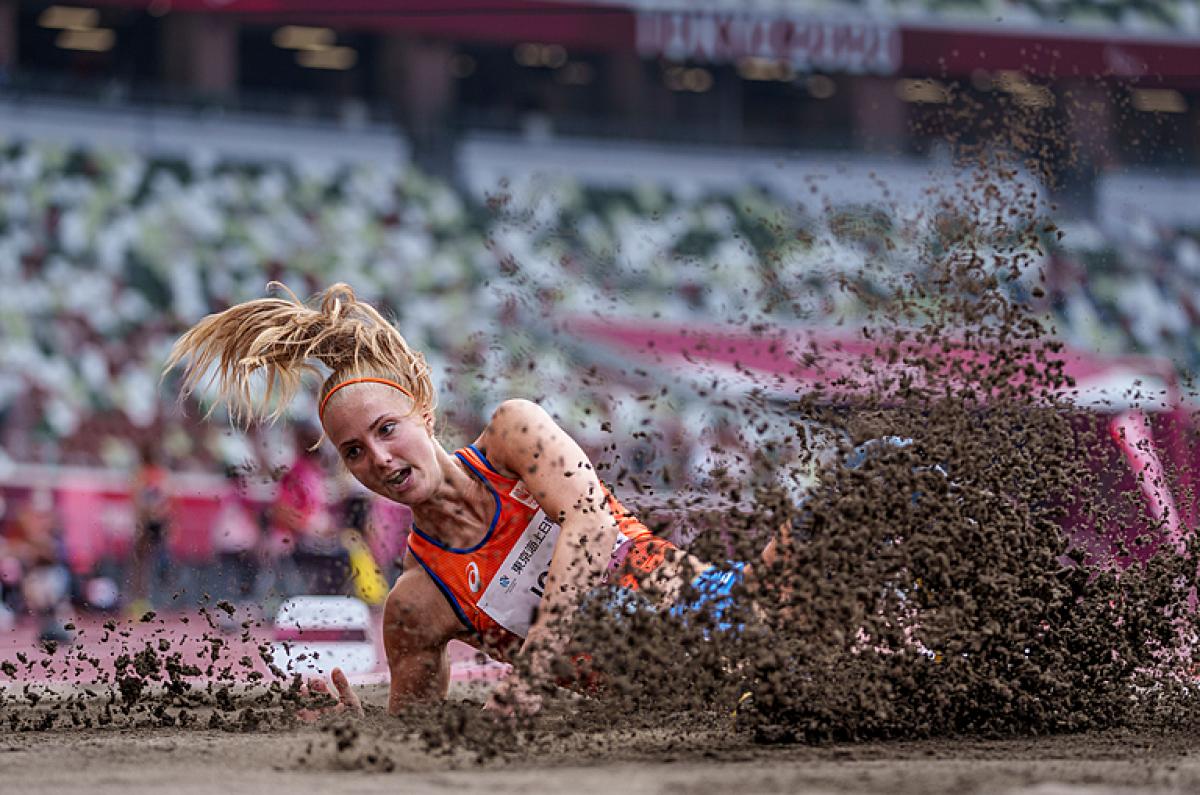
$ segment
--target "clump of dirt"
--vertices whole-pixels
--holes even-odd
[[[1196,561],[1171,549],[1135,565],[1091,555],[1062,531],[1061,523],[1079,499],[1103,499],[1089,484],[1080,453],[1088,446],[1061,409],[1050,407],[970,407],[943,401],[908,422],[893,414],[893,428],[922,442],[887,452],[856,470],[833,470],[805,505],[805,517],[775,569],[763,580],[772,648],[750,657],[743,725],[763,741],[849,739],[960,734],[1044,733],[1121,726],[1137,713],[1137,685],[1148,685],[1164,666],[1163,652],[1181,647],[1181,619],[1191,626],[1194,616],[1181,612],[1196,576]],[[1120,540],[1112,538],[1113,552],[1126,553]]]
[[[14,681],[37,670],[37,681],[0,689],[0,718],[10,731],[46,731],[68,727],[204,727],[243,732],[292,725],[296,709],[310,704],[298,675],[287,675],[273,664],[267,644],[258,640],[260,627],[253,619],[242,622],[240,634],[223,630],[206,607],[198,611],[203,625],[188,633],[148,612],[136,620],[105,622],[99,639],[86,638],[86,630],[79,630],[74,645],[42,649],[33,653],[17,652],[15,660],[0,660],[0,671]],[[241,652],[254,647],[257,660]]]
[[[1021,297],[1035,274],[1041,236],[1050,231],[1035,196],[1007,177],[1014,172],[995,154],[977,161],[978,177],[941,204],[943,214],[972,222],[951,227],[925,259],[925,268],[868,295],[854,279],[845,283],[871,311],[862,332],[875,346],[839,388],[851,401],[811,395],[794,406],[799,414],[837,430],[853,446],[874,439],[867,449],[838,451],[843,463],[825,467],[782,541],[779,562],[765,569],[755,599],[763,614],[767,643],[744,658],[745,696],[737,723],[763,742],[973,734],[1040,734],[1150,724],[1197,725],[1188,659],[1196,628],[1197,546],[1190,533],[1171,533],[1169,517],[1144,495],[1169,489],[1178,476],[1151,483],[1148,469],[1136,475],[1141,488],[1119,488],[1128,464],[1115,457],[1104,410],[1076,406],[1061,346]]]
[[[868,311],[856,321],[869,352],[852,354],[785,341],[794,360],[831,373],[827,385],[781,404],[752,391],[737,407],[757,446],[742,464],[749,475],[720,484],[727,509],[698,516],[691,551],[710,562],[741,560],[753,569],[734,590],[736,604],[720,612],[682,615],[598,599],[569,620],[574,646],[557,673],[585,695],[588,706],[557,722],[571,733],[611,718],[686,731],[739,731],[763,743],[968,735],[1044,734],[1143,725],[1198,725],[1190,674],[1190,642],[1196,635],[1197,541],[1176,531],[1148,494],[1180,482],[1177,472],[1147,486],[1152,473],[1141,470],[1127,487],[1130,463],[1115,455],[1105,409],[1078,406],[1063,347],[1028,300],[1039,295],[1038,266],[1046,237],[1056,232],[1035,183],[1021,179],[1061,131],[1018,114],[981,145],[959,150],[976,167],[934,204],[938,234],[923,250],[919,269],[897,275],[875,272],[847,273],[840,286]],[[789,470],[817,475],[803,502],[775,483]],[[812,425],[839,442],[821,449],[810,446]],[[759,555],[770,540],[778,556],[768,565]],[[449,735],[471,736],[465,723]],[[698,595],[685,588],[683,604]]]

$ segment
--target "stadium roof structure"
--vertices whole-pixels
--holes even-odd
[[[967,370],[986,372],[991,358],[985,350],[950,344],[950,353],[941,353],[932,346],[921,347],[910,339],[900,343],[877,341],[845,328],[710,327],[606,318],[576,318],[561,322],[562,329],[586,343],[595,356],[646,372],[665,373],[717,393],[734,394],[756,391],[772,399],[794,399],[815,393],[830,401],[849,400],[880,388],[894,394],[903,378],[918,386],[926,379],[927,369],[904,357],[943,358],[947,385],[956,382],[956,372]],[[1176,369],[1170,360],[1147,356],[1106,356],[1066,347],[1046,358],[1063,363],[1061,372],[1075,383],[1056,392],[1061,399],[1103,414],[1136,411],[1159,413],[1179,408],[1183,402]],[[901,348],[903,356],[889,364],[888,349]]]
[[[345,28],[397,31],[449,39],[506,43],[537,41],[596,51],[634,49],[646,56],[705,62],[733,62],[745,57],[787,61],[800,70],[952,77],[966,77],[976,70],[1021,70],[1049,77],[1112,77],[1129,79],[1152,75],[1178,85],[1200,84],[1200,0],[1170,0],[1134,4],[1097,0],[964,0],[950,4],[924,0],[694,0],[299,0],[171,0],[170,11],[231,14],[246,22],[319,24]],[[92,5],[148,7],[146,0],[93,0]]]

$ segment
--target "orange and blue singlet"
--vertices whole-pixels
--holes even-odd
[[[409,539],[409,551],[439,588],[465,626],[495,646],[504,647],[525,638],[544,593],[545,581],[561,527],[549,519],[523,481],[500,474],[473,444],[454,453],[492,493],[496,508],[489,527],[479,544],[465,548],[451,548],[414,527]],[[616,585],[636,590],[638,579],[661,565],[672,543],[656,536],[605,489],[606,499],[619,527],[614,553],[620,560]]]

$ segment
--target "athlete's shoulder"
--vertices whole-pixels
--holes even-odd
[[[475,448],[500,466],[504,466],[510,459],[510,454],[528,446],[531,440],[547,441],[553,436],[563,432],[548,412],[535,402],[524,399],[516,398],[503,401],[493,412],[491,419],[474,444]]]
[[[521,398],[512,398],[504,401],[497,406],[488,425],[488,429],[522,430],[531,423],[538,424],[556,424],[547,411],[535,402]]]

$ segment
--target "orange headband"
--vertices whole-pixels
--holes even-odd
[[[363,383],[377,383],[389,386],[400,391],[412,399],[415,405],[416,401],[415,396],[406,388],[395,382],[384,378],[368,377],[361,377],[359,378],[354,378],[341,382],[329,391],[322,400],[319,407],[318,415],[323,421],[323,416],[327,403],[332,396],[341,389],[352,384]]]

